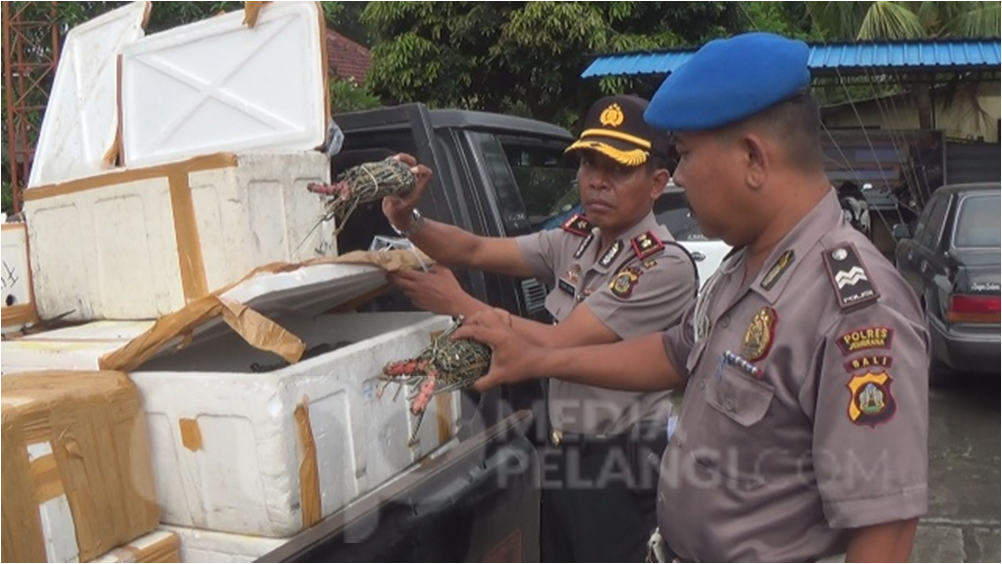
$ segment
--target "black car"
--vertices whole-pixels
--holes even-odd
[[[926,312],[932,344],[933,377],[943,376],[945,368],[968,372],[996,372],[1000,363],[1000,237],[1000,183],[947,185],[935,191],[914,225],[898,224],[892,230],[897,240],[894,263],[917,294]]]

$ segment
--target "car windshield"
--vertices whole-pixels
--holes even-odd
[[[681,190],[668,190],[655,202],[654,213],[657,221],[668,228],[677,241],[683,242],[688,241],[703,241],[712,240],[703,234],[698,223],[689,206],[684,194]]]
[[[954,237],[954,246],[958,248],[1000,248],[1000,194],[990,194],[988,195],[974,195],[963,198],[960,209]]]

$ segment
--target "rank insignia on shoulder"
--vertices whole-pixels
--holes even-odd
[[[787,250],[778,258],[763,278],[760,285],[766,291],[770,290],[782,276],[795,260],[795,254],[793,250]]]
[[[562,225],[562,229],[573,234],[584,237],[590,234],[592,225],[587,219],[586,217],[580,214],[576,214],[566,220]]]
[[[634,251],[638,259],[643,260],[665,249],[665,245],[652,231],[648,231],[634,238],[631,243]]]
[[[896,402],[891,392],[892,377],[885,371],[876,372],[868,371],[864,374],[853,376],[847,386],[851,394],[848,410],[849,420],[858,425],[866,425],[872,428],[879,424],[890,420],[896,412]]]
[[[609,267],[620,253],[623,249],[623,245],[622,241],[617,240],[608,250],[598,263],[603,267]]]
[[[870,279],[854,245],[850,243],[831,250],[824,251],[822,255],[832,284],[835,290],[840,308],[849,309],[876,301],[881,296]]]
[[[594,239],[595,237],[595,233],[591,231],[581,242],[578,247],[573,256],[576,259],[580,259],[584,255],[585,251]]]
[[[775,328],[778,318],[776,310],[770,307],[763,307],[753,318],[745,334],[742,349],[741,356],[748,361],[753,362],[760,360],[766,356],[770,350],[774,340]]]
[[[609,284],[609,288],[614,295],[620,298],[629,298],[632,294],[635,287],[643,271],[635,266],[631,266],[626,268],[619,272],[613,280]]]

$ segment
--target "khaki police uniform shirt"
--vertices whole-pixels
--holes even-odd
[[[701,561],[811,561],[847,550],[847,529],[922,516],[927,509],[928,337],[924,319],[912,290],[869,241],[844,221],[834,190],[785,237],[750,285],[743,285],[744,255],[740,250],[723,263],[681,325],[664,333],[665,352],[687,382],[678,427],[662,460],[658,502],[658,523],[670,547],[683,558]]]
[[[682,248],[678,247],[667,228],[657,223],[652,213],[626,232],[609,250],[599,254],[601,244],[597,229],[584,223],[572,228],[573,218],[563,227],[519,237],[517,241],[523,257],[536,276],[554,288],[546,298],[546,307],[558,323],[566,319],[582,303],[610,329],[623,339],[664,330],[677,322],[695,300],[696,274],[693,264]],[[551,379],[549,383],[548,409],[552,427],[565,432],[587,434],[618,434],[628,431],[631,425],[642,420],[665,421],[671,412],[668,392],[642,393],[615,391]]]

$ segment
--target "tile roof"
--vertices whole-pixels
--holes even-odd
[[[345,79],[353,79],[360,85],[364,84],[365,76],[371,65],[371,53],[367,48],[353,41],[347,37],[329,28],[326,32],[326,47],[330,75]]]

